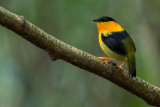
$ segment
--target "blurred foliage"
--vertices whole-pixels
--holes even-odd
[[[11,31],[1,26],[0,27],[0,80],[0,107],[136,107],[149,107],[144,101],[112,83],[96,75],[92,74],[61,60],[58,60],[54,62],[50,60],[48,54],[30,43]],[[105,56],[101,50],[98,43],[98,34],[96,25],[92,20],[93,18],[97,18],[104,15],[112,17],[118,21],[127,31],[133,39],[136,45],[137,53],[136,51],[137,67],[137,76],[155,85],[160,87],[159,69],[160,69],[159,63],[160,59],[159,55],[160,53],[160,29],[160,12],[159,14],[160,7],[160,1],[156,0],[152,1],[148,0],[99,0],[100,1],[92,0],[17,0],[0,0],[0,5],[9,10],[19,15],[22,15],[34,24],[63,41],[80,49],[97,56]]]

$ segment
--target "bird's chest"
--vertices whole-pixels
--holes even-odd
[[[117,60],[122,61],[122,62],[126,60],[126,57],[121,55],[114,52],[108,47],[107,47],[103,41],[102,42],[102,37],[100,33],[99,36],[99,43],[101,48],[106,55]],[[106,36],[107,36],[107,35],[106,34]]]
[[[109,51],[108,47],[106,47],[106,46],[103,42],[101,37],[101,33],[99,33],[99,43],[101,48],[104,52],[104,53],[108,55],[110,50]]]

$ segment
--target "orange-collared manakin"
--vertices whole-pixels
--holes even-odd
[[[98,57],[106,62],[104,63],[107,63],[106,59],[107,60],[117,60],[123,62],[124,62],[121,66],[120,64],[121,69],[125,64],[126,62],[128,63],[129,73],[132,77],[136,77],[136,63],[135,54],[136,50],[135,45],[133,41],[129,35],[113,18],[105,16],[99,18],[97,19],[92,20],[95,21],[97,24],[99,35],[99,43],[101,48],[107,56],[111,57],[110,58],[104,57]]]

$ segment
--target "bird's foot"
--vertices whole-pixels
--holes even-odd
[[[123,70],[123,66],[122,68],[120,64],[119,68],[122,70]]]
[[[101,59],[105,62],[105,64],[109,63],[105,60],[114,60],[116,59],[105,57],[97,57]]]
[[[125,61],[123,64],[118,67],[122,68],[120,69],[123,70],[123,66],[127,63]]]
[[[101,59],[105,62],[106,65],[108,62],[106,60],[107,57],[97,57]]]

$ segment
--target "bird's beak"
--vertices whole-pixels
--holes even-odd
[[[99,22],[99,20],[97,19],[93,19],[94,22]]]

